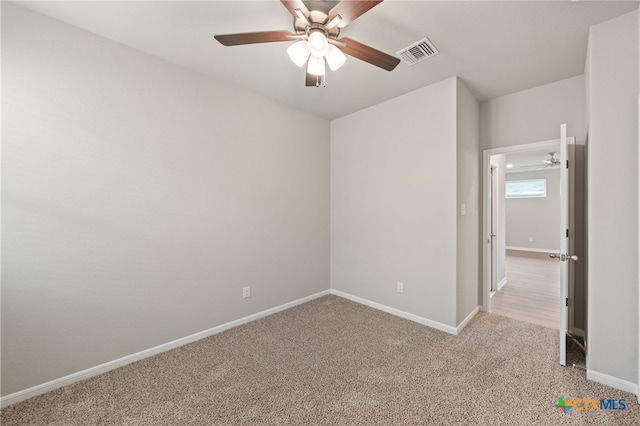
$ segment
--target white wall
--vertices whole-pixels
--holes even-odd
[[[478,305],[478,125],[479,109],[478,102],[461,81],[454,77],[331,122],[331,281],[333,289],[450,327],[457,327]],[[396,292],[396,282],[403,282],[404,293]],[[466,215],[460,213],[461,204],[465,204]]]
[[[455,165],[456,161],[456,78],[451,78],[331,122],[331,285],[334,289],[451,326],[456,326],[456,215],[457,193]],[[404,294],[396,293],[396,282],[404,282]]]
[[[545,170],[517,173],[507,173],[506,180],[511,181],[534,179],[546,179],[547,197],[535,198],[506,198],[505,203],[506,235],[506,248],[521,248],[528,249],[558,251],[560,243],[558,230],[560,229],[560,168],[554,168]],[[533,241],[528,240],[533,237]]]
[[[284,107],[264,98],[220,84],[208,78],[5,2],[2,6],[2,395],[9,394],[325,290],[329,288],[329,122]],[[241,287],[252,285],[252,298],[242,301]]]
[[[479,204],[478,200],[479,188],[479,103],[461,80],[457,78],[456,95],[456,109],[457,171],[456,175],[457,185],[457,267],[456,271],[457,287],[456,300],[457,306],[456,323],[460,324],[479,304],[478,290],[479,286],[478,274],[479,232]],[[462,215],[462,203],[465,207],[465,213]]]
[[[601,380],[603,376],[636,385],[638,378],[638,158],[638,47],[638,12],[636,11],[592,27],[590,33],[587,67],[588,115],[589,132],[588,145],[588,240],[589,266],[588,336],[589,340],[588,376]]]
[[[543,141],[559,139],[560,135],[560,125],[566,122],[569,136],[576,136],[576,144],[584,144],[586,133],[584,110],[585,97],[584,92],[584,76],[581,75],[567,79],[489,100],[480,104],[480,136],[481,150],[490,149]]]

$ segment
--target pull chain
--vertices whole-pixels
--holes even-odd
[[[316,76],[316,87],[320,87],[321,83],[322,85],[322,87],[326,88],[326,76]]]

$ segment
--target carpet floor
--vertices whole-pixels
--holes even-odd
[[[326,296],[299,306],[5,408],[0,413],[1,425],[281,425],[374,425],[538,425],[573,424],[640,425],[640,407],[635,396],[586,380],[584,370],[560,366],[557,361],[558,331],[493,314],[479,313],[457,337],[335,296]],[[560,396],[569,401],[580,398],[626,400],[626,410],[562,410],[554,407]]]

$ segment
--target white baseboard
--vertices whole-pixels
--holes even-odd
[[[587,369],[587,379],[603,384],[616,389],[636,394],[637,395],[639,391],[638,388],[638,384],[626,381],[618,378],[594,371],[594,370]]]
[[[505,248],[506,250],[523,251],[533,252],[544,253],[548,253],[552,252],[554,253],[559,252],[559,249],[550,249],[530,248],[522,247],[506,246]]]
[[[337,290],[331,289],[330,293],[337,296],[356,302],[390,314],[406,319],[446,332],[453,335],[459,334],[457,328],[413,314],[375,302],[346,293]]]
[[[149,357],[196,341],[219,333],[224,331],[285,310],[329,294],[329,289],[321,292],[272,308],[203,331],[153,347],[127,356],[44,383],[0,398],[0,409],[5,407],[54,390],[59,388],[109,371],[114,369]]]
[[[480,310],[481,306],[476,306],[468,316],[460,323],[456,329],[456,335],[460,333],[475,316]]]
[[[507,283],[507,278],[505,277],[498,283],[497,287],[497,291],[500,291]]]

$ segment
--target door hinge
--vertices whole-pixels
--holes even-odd
[[[570,237],[569,236],[569,231],[570,230],[566,229],[566,238]]]
[[[565,306],[569,307],[568,306],[568,298],[565,298]]]
[[[566,160],[566,167],[568,170],[569,166],[569,160]]]

